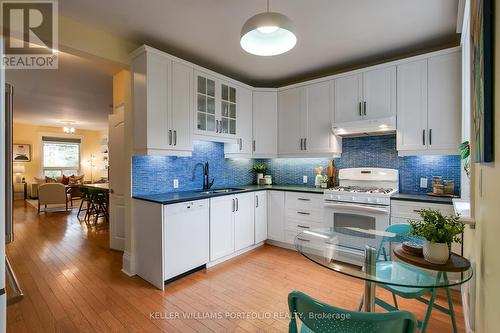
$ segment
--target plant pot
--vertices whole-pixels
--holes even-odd
[[[259,184],[259,180],[264,178],[264,174],[262,173],[257,173],[257,176],[256,183]]]
[[[449,248],[447,243],[436,243],[428,241],[425,241],[423,248],[423,255],[426,261],[430,262],[434,264],[445,264],[448,260],[450,255]]]

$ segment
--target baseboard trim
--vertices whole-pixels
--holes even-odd
[[[206,267],[209,268],[217,265],[223,262],[236,257],[242,254],[255,249],[264,245],[264,241],[240,250],[224,257],[215,260],[206,264]]]
[[[266,243],[267,244],[287,249],[296,251],[295,245],[287,243],[281,241],[271,240],[270,241],[269,239],[265,241]]]
[[[129,253],[125,251],[123,254],[122,261],[122,269],[121,271],[128,276],[131,277],[136,275],[135,264],[135,258]]]

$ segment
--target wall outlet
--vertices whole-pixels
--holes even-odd
[[[309,176],[305,175],[303,177],[303,183],[306,184],[308,183],[308,177]]]
[[[425,177],[421,177],[420,180],[420,188],[427,188],[428,186],[428,179]]]
[[[173,182],[173,188],[176,189],[179,187],[179,183],[178,179],[174,179]]]

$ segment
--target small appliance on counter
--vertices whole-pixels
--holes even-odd
[[[259,179],[258,181],[258,185],[272,185],[272,176],[270,175],[265,175],[264,177]]]

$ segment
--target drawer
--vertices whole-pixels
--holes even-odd
[[[302,193],[290,192],[286,192],[286,196],[285,205],[287,208],[304,209],[321,209],[323,206],[323,195],[321,194]]]
[[[315,222],[300,220],[295,219],[291,218],[287,218],[285,224],[285,228],[287,229],[291,229],[301,231],[311,229],[325,228],[326,226],[324,223],[320,222]]]
[[[391,200],[391,218],[395,218],[416,219],[420,219],[419,211],[422,209],[436,209],[446,215],[453,215],[454,213],[452,205],[440,204],[426,203],[422,202],[406,201]]]
[[[290,207],[286,207],[286,218],[296,219],[300,221],[309,221],[313,222],[322,223],[324,217],[324,213],[323,209],[316,208],[312,209],[309,207],[300,208]]]

